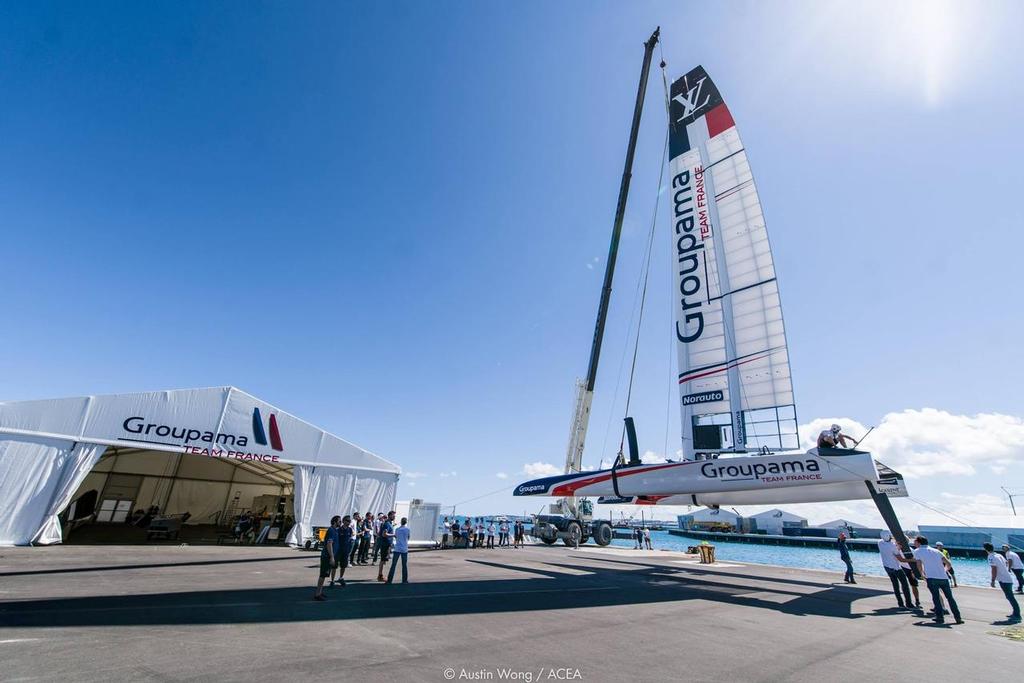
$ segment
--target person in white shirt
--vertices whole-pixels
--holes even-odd
[[[896,599],[900,609],[904,609],[912,606],[909,582],[906,575],[901,567],[899,559],[900,555],[898,546],[891,539],[891,534],[883,533],[878,543],[879,552],[884,570],[890,579]]]
[[[502,521],[499,526],[499,547],[509,545],[509,526],[507,521]]]
[[[934,621],[938,624],[944,623],[944,609],[942,595],[945,597],[956,623],[960,624],[964,623],[950,585],[947,573],[948,562],[942,553],[928,545],[928,539],[922,535],[915,538],[913,555],[916,562],[926,580],[926,584],[931,594],[934,607]]]
[[[408,583],[408,559],[409,543],[411,531],[407,525],[407,518],[401,518],[399,528],[394,531],[394,546],[392,550],[392,561],[386,584],[392,584],[397,566],[400,559],[402,566],[402,584]]]
[[[441,548],[444,549],[448,548],[450,527],[451,525],[447,517],[445,517],[441,525],[442,538],[441,541]]]
[[[495,526],[492,520],[491,522],[488,523],[487,530],[487,548],[493,549],[495,546]]]
[[[649,528],[644,527],[643,532],[643,539],[647,550],[653,550],[651,541],[651,537]]]
[[[1008,569],[1016,576],[1017,582],[1017,593],[1024,593],[1024,563],[1018,553],[1011,550],[1009,544],[1002,544],[1003,554],[1006,560]]]
[[[990,584],[993,588],[997,581],[1012,608],[1012,612],[1007,619],[1012,622],[1021,622],[1021,616],[1020,607],[1013,593],[1013,576],[1007,567],[1006,559],[994,552],[994,546],[990,543],[982,544],[988,556],[988,562],[991,568],[991,579]]]

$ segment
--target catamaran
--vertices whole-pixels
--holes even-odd
[[[610,541],[610,530],[589,518],[590,504],[577,506],[577,497],[599,496],[599,503],[708,506],[816,502],[873,498],[897,539],[903,535],[887,498],[907,495],[903,477],[861,449],[819,448],[800,452],[796,410],[778,283],[763,212],[744,147],[732,115],[719,90],[703,67],[697,66],[673,82],[669,93],[669,195],[671,199],[670,245],[675,265],[674,318],[682,431],[681,460],[648,464],[640,462],[633,420],[625,417],[630,459],[620,456],[609,470],[582,471],[582,456],[636,140],[653,48],[660,36],[657,30],[646,43],[641,79],[586,382],[579,382],[565,474],[530,480],[515,488],[515,496],[561,496],[551,515],[538,515],[534,534],[547,542]]]

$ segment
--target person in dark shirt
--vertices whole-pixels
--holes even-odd
[[[846,534],[841,532],[838,537],[838,547],[841,559],[846,565],[846,572],[844,578],[844,582],[852,584],[856,584],[852,562],[846,540]]]
[[[378,577],[378,581],[382,582],[386,581],[383,575],[384,568],[389,558],[389,552],[395,535],[394,530],[395,511],[390,511],[386,519],[381,523],[378,538],[380,559]]]
[[[373,516],[371,512],[367,512],[363,521],[363,527],[360,541],[359,562],[364,565],[369,563],[370,546],[374,527]]]
[[[338,531],[340,540],[339,545],[340,550],[337,556],[338,560],[336,564],[337,573],[337,580],[334,579],[334,573],[332,570],[331,583],[343,587],[347,584],[344,579],[344,573],[349,564],[350,553],[354,544],[354,531],[352,526],[350,517],[347,515],[342,518]]]
[[[317,601],[323,601],[327,599],[323,589],[325,580],[330,576],[337,565],[340,546],[339,525],[341,517],[337,515],[331,518],[330,525],[325,536],[321,552],[319,577],[313,599]]]

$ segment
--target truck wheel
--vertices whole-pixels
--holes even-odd
[[[607,524],[600,524],[595,527],[593,531],[593,536],[595,543],[600,546],[606,546],[610,544],[613,536],[611,526]]]
[[[584,545],[589,541],[590,537],[585,533],[581,537],[580,541],[580,545]]]
[[[546,545],[553,545],[556,541],[556,539],[551,539],[543,537],[539,539]]]
[[[573,521],[568,524],[566,532],[568,535],[562,539],[565,546],[572,547],[576,546],[576,540],[582,538],[582,531],[579,523]],[[580,544],[582,544],[582,540],[580,540]]]

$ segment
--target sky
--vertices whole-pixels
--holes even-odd
[[[538,512],[545,500],[512,498],[514,484],[563,467],[575,380],[585,372],[645,38],[660,24],[663,38],[649,83],[585,459],[591,467],[618,451],[637,281],[660,187],[665,118],[660,58],[670,80],[701,63],[719,86],[743,136],[773,242],[803,438],[835,420],[855,436],[876,425],[868,444],[879,459],[906,474],[913,499],[956,516],[1010,513],[1001,485],[1024,493],[1024,372],[1016,359],[1024,339],[1019,258],[1023,246],[1019,118],[1024,104],[1024,51],[1016,34],[1024,8],[1013,2],[830,3],[826,2],[305,3],[201,2],[54,4],[40,2],[0,6],[0,229],[5,320],[0,338],[0,400],[227,385],[238,387],[403,466],[398,498],[425,498],[465,514]],[[670,323],[669,219],[661,203],[631,408],[647,460],[674,457],[680,437]],[[869,502],[795,507],[815,522],[842,516],[869,523],[878,518]],[[897,509],[910,525],[927,507],[901,500]]]

